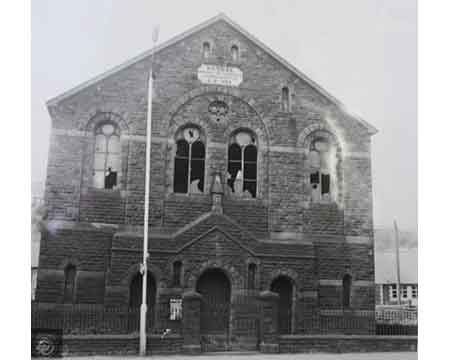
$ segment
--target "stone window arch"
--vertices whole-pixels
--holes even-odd
[[[230,51],[231,53],[231,58],[233,62],[238,62],[239,58],[239,47],[235,44],[234,43],[231,47]]]
[[[350,274],[345,274],[342,281],[342,305],[344,309],[346,309],[350,308],[351,304],[351,296],[352,278]]]
[[[192,126],[188,126],[179,130],[175,135],[176,149],[174,163],[174,178],[173,187],[175,193],[195,193],[204,193],[205,162],[205,138],[203,133],[199,128]]]
[[[77,269],[76,271],[76,266],[72,264],[69,264],[65,267],[64,272],[64,285],[63,302],[66,303],[74,303],[75,301],[75,293],[76,275]]]
[[[118,187],[119,181],[121,174],[121,153],[120,130],[117,124],[112,121],[105,121],[98,124],[95,128],[95,139],[94,162],[93,174],[94,182],[94,187],[102,189],[114,189]]]
[[[207,59],[208,58],[211,56],[211,46],[210,42],[206,41],[204,41],[202,47],[202,52],[203,58]]]
[[[231,135],[228,150],[228,166],[227,183],[232,193],[246,197],[251,197],[255,198],[257,194],[257,165],[258,149],[257,138],[253,132],[246,130],[240,130]]]

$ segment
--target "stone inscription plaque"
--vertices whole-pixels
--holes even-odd
[[[243,79],[243,74],[241,70],[236,67],[232,67],[216,65],[212,65],[202,64],[198,69],[197,76],[200,81],[205,84],[217,85],[232,86],[236,87],[240,85]]]

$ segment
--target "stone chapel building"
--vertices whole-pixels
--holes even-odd
[[[150,197],[148,322],[153,329],[170,329],[177,334],[189,328],[183,321],[198,321],[201,341],[223,337],[223,343],[256,342],[259,335],[259,298],[272,296],[277,302],[276,329],[281,334],[341,333],[374,334],[374,273],[371,164],[371,137],[377,130],[360,118],[347,112],[334,97],[226,16],[221,14],[154,48]],[[141,300],[140,263],[142,259],[147,102],[150,55],[149,51],[47,102],[52,124],[45,195],[48,216],[42,233],[36,301],[49,304],[100,304],[106,307],[139,307]],[[189,314],[186,305],[192,297],[200,299],[200,311]],[[337,321],[351,315],[351,324]]]

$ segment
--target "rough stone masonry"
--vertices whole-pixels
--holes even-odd
[[[224,15],[220,15],[157,47],[154,52],[153,73],[149,262],[149,321],[154,329],[169,329],[184,336],[185,349],[235,348],[256,346],[258,342],[277,342],[264,331],[261,319],[269,319],[278,334],[313,334],[317,333],[374,334],[374,282],[371,159],[370,141],[376,130],[363,120],[346,112],[336,99]],[[49,217],[43,228],[36,301],[51,304],[98,304],[108,307],[136,307],[140,302],[140,264],[142,257],[147,101],[150,51],[47,102],[52,124],[45,197]],[[182,316],[172,315],[172,304],[182,298]],[[270,313],[271,304],[273,294],[275,314]]]

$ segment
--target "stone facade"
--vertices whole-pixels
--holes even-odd
[[[329,330],[357,334],[373,334],[374,293],[372,198],[370,139],[375,130],[365,122],[345,112],[337,101],[226,17],[221,15],[156,48],[153,61],[153,86],[150,202],[149,271],[156,285],[153,326],[160,329],[172,328],[176,334],[196,326],[169,319],[169,300],[186,296],[190,308],[199,277],[210,269],[220,269],[226,276],[231,288],[228,339],[261,337],[259,325],[246,315],[248,307],[260,297],[260,292],[269,291],[275,279],[282,277],[290,280],[289,334],[317,333],[317,320],[329,316],[343,318],[347,312],[362,319],[355,328]],[[130,303],[130,287],[142,258],[147,101],[150,57],[147,53],[102,76],[48,102],[52,126],[45,195],[48,218],[43,230],[36,297],[39,302],[62,303],[67,285],[65,268],[70,264],[76,267],[72,302],[124,306]],[[176,135],[186,127],[197,129],[203,138],[205,146],[203,192],[189,193],[174,193]],[[228,147],[232,136],[242,129],[257,139],[257,175],[256,196],[243,196],[232,191],[227,184]],[[120,143],[116,186],[111,189],[95,188],[93,174],[96,146],[95,130],[104,123],[113,123],[120,135]],[[332,197],[315,202],[312,195],[308,154],[314,141],[320,138],[336,148]],[[203,84],[197,77],[197,70],[203,64],[240,68],[244,80],[237,86]],[[343,305],[343,277],[351,274],[350,304]],[[212,102],[226,103],[227,113],[219,118],[207,109]],[[180,282],[174,285],[174,264],[181,260]],[[288,108],[283,108],[282,88],[289,88]],[[238,57],[233,59],[229,50],[235,44],[239,50]],[[205,42],[209,42],[210,50],[206,59],[202,47]],[[219,182],[217,194],[211,192],[214,180]],[[196,346],[195,340],[186,339],[184,346]],[[249,285],[251,263],[255,272]],[[183,318],[192,318],[192,314],[183,314]]]

